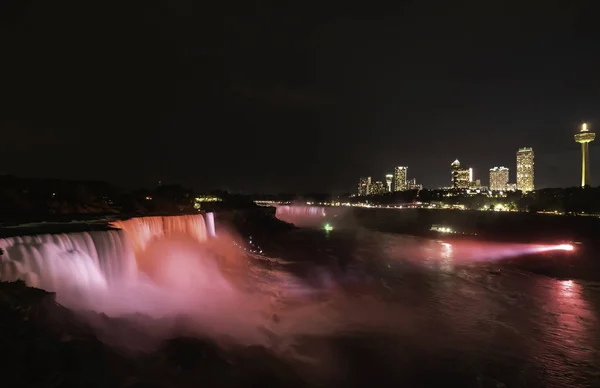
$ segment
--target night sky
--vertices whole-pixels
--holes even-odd
[[[0,86],[0,171],[23,176],[105,180],[128,187],[153,186],[156,182],[179,183],[199,190],[217,188],[246,192],[354,192],[359,176],[370,175],[379,180],[396,165],[408,165],[410,175],[429,188],[450,184],[449,164],[456,158],[475,169],[475,176],[487,184],[489,168],[500,164],[510,168],[513,183],[517,148],[532,145],[536,154],[536,187],[570,186],[579,184],[579,149],[572,136],[583,120],[600,132],[600,50],[597,13],[593,8],[574,9],[576,1],[532,0],[506,1],[302,2],[209,2],[189,0],[149,1],[3,1],[0,7],[1,81]],[[593,184],[600,184],[600,145],[591,143]]]

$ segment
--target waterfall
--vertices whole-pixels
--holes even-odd
[[[300,206],[294,205],[290,206],[286,205],[276,206],[276,218],[282,221],[290,223],[300,227],[321,227],[327,215],[324,207],[316,206]]]
[[[206,224],[207,232],[209,237],[216,237],[215,228],[214,213],[211,212],[206,214]]]
[[[116,221],[111,223],[112,227],[123,230],[127,233],[133,245],[134,252],[137,254],[144,252],[148,244],[153,240],[171,236],[177,234],[185,234],[195,239],[199,242],[205,242],[209,236],[207,232],[207,226],[211,228],[212,236],[214,235],[214,219],[212,213],[208,213],[206,218],[212,222],[208,226],[202,214],[193,215],[173,216],[137,217],[122,221]]]
[[[284,205],[276,207],[276,215],[279,219],[280,216],[284,217],[289,215],[294,216],[307,216],[311,217],[315,216],[319,216],[323,217],[326,216],[325,208],[317,206],[295,206]]]
[[[0,239],[0,246],[4,251],[4,255],[0,259],[0,280],[9,281],[20,279],[24,280],[30,285],[57,292],[62,286],[107,287],[108,283],[120,279],[129,279],[136,276],[137,268],[134,253],[125,232],[117,230],[108,231],[22,236]]]
[[[185,234],[200,242],[207,240],[208,236],[214,236],[214,219],[211,212],[207,216],[208,224],[201,214],[194,215],[163,217],[140,217],[110,223],[114,230],[59,234],[49,234],[0,238],[0,247],[5,252],[0,258],[0,280],[5,281],[24,280],[28,285],[54,291],[74,286],[89,288],[107,288],[112,283],[122,280],[128,281],[136,278],[138,274],[136,255],[144,251],[151,241],[178,234]]]

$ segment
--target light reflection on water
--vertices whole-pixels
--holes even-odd
[[[493,244],[469,241],[437,241],[403,236],[363,232],[354,243],[359,270],[377,279],[360,297],[345,296],[329,301],[329,308],[334,309],[355,332],[369,333],[373,338],[384,334],[388,339],[382,343],[371,342],[363,351],[373,357],[383,354],[395,366],[388,370],[381,364],[381,373],[422,383],[428,374],[437,374],[459,383],[504,384],[508,386],[570,387],[591,386],[599,382],[600,326],[598,321],[599,289],[576,280],[561,280],[541,275],[506,264],[509,259],[525,260],[518,257],[529,248],[522,244]],[[345,356],[329,351],[329,357],[343,358],[335,363],[345,370],[360,368]],[[416,365],[408,360],[422,358],[424,362]],[[452,371],[447,366],[441,360],[452,360]],[[534,257],[542,262],[547,259]]]

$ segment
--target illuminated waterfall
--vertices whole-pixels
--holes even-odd
[[[276,218],[280,220],[294,225],[300,227],[315,227],[320,228],[322,225],[327,215],[324,207],[316,206],[281,205],[276,207]]]
[[[133,245],[134,252],[138,255],[146,250],[147,244],[154,240],[179,234],[185,234],[195,239],[199,242],[203,242],[208,239],[207,228],[204,218],[200,213],[196,215],[172,216],[139,217],[121,221],[112,222],[111,226],[125,231],[129,237]],[[207,218],[213,220],[213,213],[208,213]],[[211,226],[214,236],[214,221]]]
[[[0,280],[9,281],[20,279],[26,281],[29,285],[55,291],[64,286],[106,287],[109,282],[121,279],[129,279],[135,277],[137,273],[137,266],[131,245],[125,233],[118,230],[109,231],[23,236],[0,239],[0,246],[4,251],[4,255],[0,259]]]
[[[325,208],[316,206],[295,206],[284,205],[276,207],[276,216],[279,217],[281,216],[284,217],[289,215],[294,216],[311,216],[309,217],[318,216],[326,216]]]
[[[194,215],[163,217],[142,217],[110,223],[117,230],[98,231],[63,234],[51,234],[0,238],[0,247],[5,252],[0,258],[0,280],[5,281],[23,280],[29,285],[53,291],[74,286],[89,288],[107,288],[110,284],[120,280],[132,280],[138,276],[138,268],[135,255],[142,253],[150,242],[177,234],[184,234],[200,242],[207,240],[208,235],[214,236],[214,217],[209,213],[207,225],[202,214]]]
[[[206,225],[207,233],[209,237],[215,237],[216,235],[215,228],[214,213],[211,212],[206,214]]]

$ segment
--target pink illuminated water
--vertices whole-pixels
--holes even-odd
[[[129,317],[136,312],[160,321],[152,326],[157,339],[172,337],[181,327],[181,317],[185,317],[186,332],[246,344],[262,344],[301,362],[299,368],[313,377],[322,379],[322,386],[348,386],[330,378],[351,373],[351,381],[365,382],[359,378],[369,364],[375,375],[397,383],[417,381],[411,386],[438,386],[448,380],[460,386],[594,386],[592,379],[600,373],[596,362],[600,349],[600,298],[598,285],[574,279],[557,279],[506,264],[516,259],[544,263],[548,255],[558,254],[557,261],[575,264],[580,246],[494,243],[482,241],[425,239],[360,230],[352,233],[295,231],[277,239],[282,253],[276,257],[251,255],[239,248],[243,240],[220,230],[215,236],[207,219],[199,215],[167,220],[161,217],[140,218],[116,223],[120,230],[0,239],[0,247],[5,250],[0,269],[1,280],[25,279],[29,284],[56,291],[58,301],[76,310],[91,310],[115,317]],[[357,350],[336,344],[340,337],[365,338]],[[337,263],[342,259],[350,260],[345,271],[329,268],[322,263]]]
[[[19,279],[27,280],[31,285],[54,291],[69,284],[76,284],[82,287],[98,288],[107,286],[109,282],[129,281],[137,277],[137,268],[135,258],[129,238],[123,231],[115,231],[27,236],[0,239],[0,246],[5,252],[0,262],[0,279],[9,281]]]
[[[260,266],[250,261],[246,253],[231,242],[235,239],[224,231],[216,236],[212,215],[207,216],[208,224],[202,215],[186,216],[136,218],[112,223],[119,230],[52,235],[29,236],[0,239],[0,246],[4,251],[0,264],[0,281],[25,280],[28,285],[56,292],[58,302],[77,310],[91,310],[113,316],[126,316],[139,313],[155,318],[167,318],[188,317],[191,331],[218,336],[226,335],[241,343],[263,343],[270,340],[263,330],[273,323],[271,318],[278,303],[286,295],[293,298],[309,294],[310,290],[292,275],[273,269],[266,271]]]
[[[300,216],[326,216],[325,208],[320,206],[302,206],[286,205],[277,206],[276,214],[278,217],[287,215]]]

